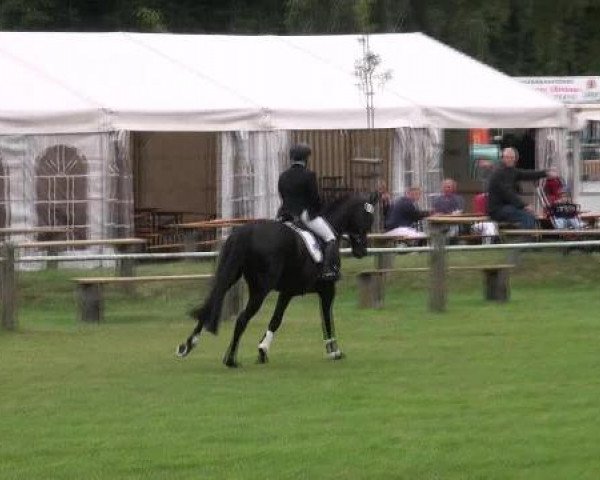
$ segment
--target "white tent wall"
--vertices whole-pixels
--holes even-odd
[[[236,144],[241,141],[235,132],[226,132],[221,134],[220,139],[221,150],[220,148],[219,179],[220,188],[218,198],[218,215],[223,218],[233,218],[235,205],[233,196],[234,188],[234,173],[236,169],[236,163],[234,160],[238,153],[239,148]]]
[[[444,140],[443,130],[437,129],[419,129],[401,128],[395,130],[393,148],[392,181],[390,187],[390,191],[394,197],[403,195],[407,188],[411,186],[421,187],[423,193],[422,203],[425,208],[429,208],[433,197],[438,191],[443,174],[442,167],[442,159]]]
[[[132,153],[131,155],[132,140],[130,132],[122,131],[112,134],[109,138],[113,152],[107,158],[105,176],[107,180],[104,198],[108,204],[105,219],[105,233],[112,238],[124,238],[133,236],[134,226],[134,203]]]
[[[250,136],[250,157],[255,167],[254,190],[256,198],[254,218],[275,218],[280,204],[278,189],[278,178],[283,169],[287,164],[290,143],[288,131],[274,131],[272,132],[256,132]]]
[[[536,169],[547,169],[551,167],[556,167],[560,173],[562,179],[565,183],[570,192],[573,192],[576,182],[575,171],[572,152],[567,143],[568,133],[567,129],[555,128],[545,128],[536,130],[535,139],[536,150],[535,155]],[[538,210],[541,210],[540,198],[535,199]]]
[[[251,218],[274,218],[280,203],[277,188],[278,177],[286,163],[290,143],[288,131],[254,132],[237,131],[221,133],[220,174],[219,215],[224,218],[246,217]]]
[[[117,227],[124,234],[128,233],[131,225],[131,176],[123,165],[123,159],[119,160],[120,150],[127,142],[126,135],[122,133],[120,142],[118,133],[97,134],[0,136],[0,156],[3,160],[8,184],[10,215],[9,228],[34,228],[40,226],[67,227],[66,233],[54,234],[57,238],[72,239],[98,239],[110,236]],[[13,236],[16,241],[42,239],[48,238],[43,234]],[[69,266],[77,266],[70,262]]]
[[[7,227],[10,222],[10,185],[8,173],[6,166],[5,166],[1,150],[0,153],[0,228]]]

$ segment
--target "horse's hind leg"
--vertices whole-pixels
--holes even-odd
[[[248,302],[244,310],[238,315],[236,322],[232,339],[223,360],[224,364],[229,367],[237,367],[238,365],[236,358],[239,341],[242,335],[245,330],[249,320],[258,312],[267,294],[267,291],[258,291],[254,289],[250,289],[249,298]]]
[[[178,357],[183,358],[187,356],[199,341],[199,337],[203,326],[203,322],[199,320],[196,326],[186,341],[178,346],[176,352]]]
[[[323,282],[319,292],[321,306],[322,320],[323,337],[325,344],[326,353],[328,357],[333,360],[343,359],[344,355],[339,348],[335,336],[335,329],[332,310],[333,302],[335,295],[335,282]]]
[[[277,302],[274,312],[268,326],[267,332],[265,333],[258,346],[258,363],[266,363],[268,360],[268,352],[275,333],[281,325],[284,313],[292,297],[286,293],[280,293]]]

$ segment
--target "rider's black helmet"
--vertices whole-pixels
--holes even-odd
[[[309,145],[305,143],[300,143],[293,145],[290,149],[290,159],[294,162],[300,161],[301,162],[306,162],[308,158],[312,153],[311,149]]]

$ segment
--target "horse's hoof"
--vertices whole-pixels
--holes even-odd
[[[181,358],[183,358],[187,356],[189,352],[187,345],[188,344],[183,343],[179,345],[176,350],[176,355]]]
[[[266,349],[258,348],[258,356],[257,363],[262,364],[264,364],[268,362],[268,357]]]
[[[229,358],[225,358],[223,361],[224,365],[228,367],[229,368],[238,368],[240,365],[233,359]]]
[[[341,351],[337,350],[338,351],[330,352],[328,355],[329,359],[334,360],[340,360],[344,358],[345,358],[345,354]]]

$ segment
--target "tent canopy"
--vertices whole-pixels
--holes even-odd
[[[0,38],[0,134],[25,133],[70,133],[123,130],[146,131],[205,131],[367,128],[364,93],[358,88],[353,66],[363,53],[358,35],[328,36],[238,36],[109,33],[36,33],[2,32]],[[392,77],[382,86],[375,86],[375,128],[415,127],[458,128],[531,127],[568,127],[567,110],[562,104],[420,33],[370,35],[371,50],[381,57],[380,72],[390,70]]]

